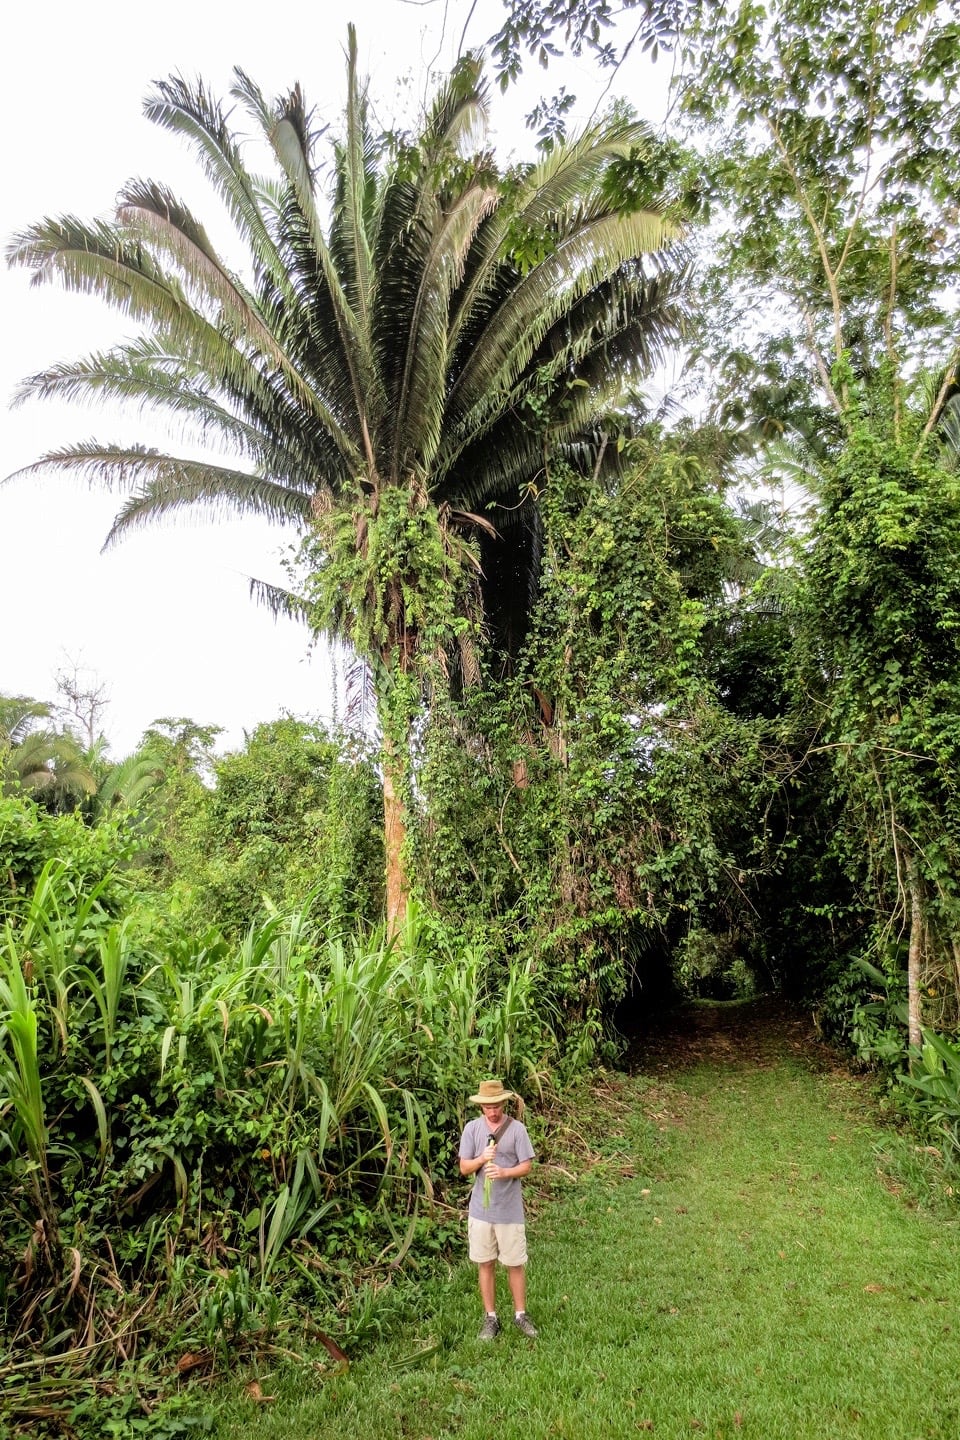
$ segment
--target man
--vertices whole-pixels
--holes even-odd
[[[525,1267],[527,1255],[521,1180],[530,1173],[535,1154],[526,1129],[519,1119],[505,1115],[504,1105],[517,1097],[497,1080],[483,1080],[476,1095],[469,1097],[470,1103],[481,1106],[482,1115],[466,1124],[460,1140],[459,1157],[460,1174],[474,1177],[468,1214],[469,1256],[478,1267],[479,1290],[486,1314],[478,1338],[491,1341],[501,1332],[496,1309],[496,1260],[506,1268],[517,1328],[527,1337],[535,1338],[538,1332],[526,1313]]]

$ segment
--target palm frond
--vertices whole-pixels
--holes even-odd
[[[348,262],[348,293],[362,332],[368,335],[372,329],[370,312],[374,279],[371,250],[366,223],[369,200],[374,183],[372,138],[368,127],[366,90],[360,84],[357,71],[357,45],[355,28],[351,23],[348,27],[348,56],[346,122],[343,162],[339,174],[340,188],[338,211],[340,236],[343,244],[342,253]]]
[[[52,714],[52,707],[49,703],[22,696],[0,695],[0,749],[8,749],[20,745],[31,731],[36,730],[36,721],[49,719]]]
[[[473,154],[486,143],[489,123],[489,89],[483,78],[481,61],[476,53],[470,52],[461,58],[451,73],[441,84],[429,107],[418,138],[417,148],[427,168],[443,162],[451,155],[466,156]]]
[[[343,664],[344,684],[344,695],[343,720],[347,727],[372,741],[377,741],[379,737],[379,727],[376,678],[374,668],[368,661],[342,645],[340,651]]]
[[[311,514],[311,501],[300,492],[265,478],[199,462],[156,457],[157,463],[152,471],[144,464],[140,474],[146,473],[139,490],[130,496],[114,519],[104,543],[104,550],[129,531],[176,515],[196,505],[203,505],[208,514],[257,515],[274,523],[306,526]],[[103,461],[103,468],[109,467],[109,461]]]
[[[467,416],[474,407],[485,407],[490,395],[511,387],[551,328],[587,294],[643,254],[661,249],[676,236],[676,226],[662,216],[639,211],[626,215],[609,214],[588,223],[558,243],[556,249],[523,277],[502,300],[482,333],[473,339],[471,351],[450,393],[450,409],[455,417]]]
[[[322,368],[328,376],[341,372],[349,375],[354,406],[361,407],[373,372],[369,356],[365,354],[366,337],[347,295],[323,230],[313,185],[313,174],[310,162],[310,142],[300,93],[298,87],[281,103],[273,120],[262,110],[262,119],[267,137],[296,202],[308,245],[304,248],[287,222],[284,228],[288,247],[287,255],[299,274],[304,272],[312,278],[314,287],[307,310],[307,324],[312,345],[325,349],[328,358]],[[334,324],[332,337],[327,327],[317,327],[315,319],[322,302],[318,289],[322,285]]]
[[[31,284],[36,285],[58,280],[69,290],[96,296],[132,318],[173,328],[189,308],[187,297],[175,278],[159,270],[150,255],[120,229],[98,221],[86,224],[73,216],[48,219],[14,237],[5,251],[9,264],[32,270]]]
[[[322,400],[306,383],[303,372],[286,354],[277,333],[261,315],[259,307],[207,246],[204,234],[185,207],[179,205],[165,187],[137,181],[123,192],[118,216],[143,241],[170,253],[192,285],[200,289],[200,302],[213,301],[221,309],[216,321],[219,329],[242,338],[242,348],[252,347],[270,367],[280,374],[294,399],[307,411],[318,410],[344,456],[358,462],[359,456],[354,442]],[[288,301],[294,292],[288,287]]]
[[[212,246],[203,227],[166,186],[149,181],[132,180],[123,188],[118,199],[117,220],[136,240],[170,256],[178,266],[181,275],[197,296],[195,303],[203,307],[212,306],[212,314],[252,340],[256,347],[282,365],[283,356],[274,336],[261,319],[255,303],[235,275],[230,273]]]
[[[473,326],[478,308],[483,310],[485,298],[496,291],[503,267],[513,268],[513,251],[525,236],[562,236],[577,229],[585,218],[595,217],[601,182],[611,163],[629,156],[632,150],[645,148],[649,143],[649,129],[639,122],[620,121],[587,129],[582,134],[553,149],[517,181],[517,189],[509,205],[501,205],[478,238],[469,279],[460,296],[451,328],[453,340],[459,342],[465,329]],[[674,237],[679,239],[680,227],[673,226]]]
[[[286,618],[304,624],[310,625],[310,606],[303,597],[283,587],[250,576],[249,583],[249,593],[254,602],[269,612],[275,619]]]
[[[312,510],[312,495],[261,476],[205,462],[171,456],[147,447],[105,446],[94,440],[54,450],[10,476],[11,480],[54,470],[79,473],[92,485],[109,490],[131,491],[136,485],[141,488],[129,498],[112,525],[105,544],[105,548],[123,532],[197,504],[206,504],[215,513],[253,513],[279,523],[307,524]]]
[[[144,102],[144,114],[153,122],[185,138],[192,144],[215,191],[226,206],[239,230],[247,239],[257,264],[276,278],[282,278],[283,270],[271,233],[257,202],[255,182],[243,163],[241,152],[231,132],[223,107],[209,94],[201,80],[192,85],[177,75],[157,83],[155,92]]]
[[[134,809],[163,778],[163,767],[158,756],[148,748],[134,753],[119,763],[110,767],[97,788],[97,809],[102,812]]]
[[[446,374],[448,369],[449,313],[451,296],[462,281],[467,254],[482,219],[495,206],[497,195],[491,187],[477,186],[468,188],[441,221],[419,268],[419,281],[408,323],[408,338],[397,403],[396,440],[391,471],[396,476],[412,464],[431,464],[440,445],[445,417]]]

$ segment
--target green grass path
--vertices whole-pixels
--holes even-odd
[[[959,1440],[960,1423],[960,1225],[918,1210],[886,1185],[877,1160],[878,1128],[858,1084],[819,1056],[794,1024],[756,1030],[750,1014],[713,1011],[693,1035],[665,1040],[634,1077],[610,1082],[604,1102],[605,1134],[597,1130],[597,1111],[570,1122],[567,1146],[579,1159],[575,1177],[543,1167],[551,1197],[535,1199],[530,1231],[529,1308],[542,1332],[538,1342],[528,1342],[510,1328],[492,1345],[475,1340],[479,1314],[471,1267],[459,1265],[444,1284],[425,1286],[405,1331],[323,1382],[279,1377],[273,1405],[230,1402],[217,1434],[226,1437],[463,1440],[627,1437],[645,1433],[669,1440],[701,1434],[750,1440]]]

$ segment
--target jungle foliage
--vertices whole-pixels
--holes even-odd
[[[356,1287],[423,1241],[425,1257],[443,1240],[452,1152],[476,1073],[490,1067],[527,1092],[562,1070],[562,1058],[529,964],[494,965],[478,947],[451,948],[411,909],[403,934],[387,942],[381,930],[324,937],[310,909],[274,914],[232,938],[213,927],[191,930],[107,869],[95,884],[85,875],[85,846],[61,843],[44,863],[6,924],[0,954],[0,1181],[0,1310],[6,1415],[18,1414],[9,1381],[33,1373],[23,1353],[64,1354],[65,1368],[47,1394],[49,1418],[65,1423],[79,1394],[114,1365],[144,1361],[137,1381],[145,1395],[161,1389],[163,1372],[190,1353],[194,1368],[209,1370],[253,1347],[312,1344],[334,1329],[343,1345],[373,1299],[358,1299]],[[19,803],[29,822],[28,802],[5,802],[7,828]],[[24,1418],[39,1398],[27,1383]],[[15,850],[4,828],[5,853]]]
[[[519,942],[537,954],[545,984],[565,1008],[587,1021],[606,1016],[632,986],[669,990],[671,951],[680,976],[712,975],[718,986],[752,983],[741,895],[769,865],[779,842],[762,818],[783,781],[787,756],[775,717],[739,717],[722,701],[705,637],[726,608],[726,587],[756,567],[747,531],[724,500],[722,475],[707,438],[697,433],[669,439],[651,428],[643,437],[621,441],[617,473],[604,480],[559,464],[549,467],[537,501],[543,524],[543,559],[528,640],[507,677],[490,676],[476,694],[434,710],[424,739],[423,810],[417,866],[429,903],[442,913],[452,906],[507,944]]]
[[[53,1354],[86,1376],[142,1358],[141,1393],[160,1394],[163,1365],[209,1372],[230,1356],[322,1344],[333,1358],[372,1324],[382,1275],[442,1252],[453,1208],[451,1151],[476,1074],[497,1073],[529,1098],[616,1049],[622,1031],[677,995],[731,998],[773,988],[812,1003],[824,1030],[890,1076],[898,1102],[946,1164],[960,1166],[960,808],[958,240],[960,35],[948,8],[934,2],[629,5],[641,42],[677,50],[677,138],[659,144],[620,108],[576,141],[541,134],[541,160],[501,174],[475,137],[488,102],[473,58],[454,74],[416,136],[373,136],[351,48],[344,132],[333,148],[329,228],[315,190],[314,135],[298,88],[273,106],[239,73],[234,96],[272,144],[276,179],[252,178],[223,112],[202,87],[169,82],[149,102],[156,119],[193,139],[252,252],[247,281],[222,266],[198,225],[161,186],[129,187],[115,225],[46,222],[18,240],[13,259],[133,310],[151,333],[114,351],[32,377],[33,394],[143,397],[220,432],[243,465],[77,446],[46,463],[138,483],[116,531],[198,500],[285,515],[305,527],[302,586],[276,604],[352,642],[377,691],[378,734],[286,718],[259,727],[234,754],[216,754],[216,729],[179,716],[157,721],[120,766],[28,698],[0,706],[0,1211],[0,1376],[39,1375]],[[506,82],[530,45],[548,61],[557,36],[615,66],[604,0],[511,4],[496,61]],[[669,343],[684,339],[687,370],[658,410],[637,390]],[[68,1425],[67,1382],[48,1395],[52,1423]]]
[[[242,934],[255,916],[297,909],[310,894],[315,915],[332,934],[340,935],[383,912],[383,837],[379,777],[361,739],[288,717],[256,727],[238,752],[202,755],[191,742],[203,728],[184,724],[163,738],[166,777],[138,809],[144,840],[140,863],[148,881],[165,895],[184,921],[201,926],[211,914],[229,934]],[[145,739],[145,751],[159,756],[161,737],[155,726]],[[197,772],[202,762],[206,780]]]

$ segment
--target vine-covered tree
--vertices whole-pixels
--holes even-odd
[[[345,119],[324,166],[319,131],[299,86],[273,104],[238,70],[232,96],[274,162],[269,177],[251,171],[226,112],[201,83],[162,82],[146,104],[149,117],[190,141],[236,228],[245,258],[244,277],[215,249],[201,223],[164,185],[134,180],[122,193],[115,223],[47,220],[12,242],[10,260],[69,288],[94,292],[142,325],[139,338],[27,379],[22,395],[126,400],[155,408],[207,444],[204,456],[90,442],[44,456],[31,471],[54,466],[130,492],[108,539],[194,504],[292,521],[312,536],[306,605],[315,628],[348,639],[374,670],[382,732],[388,916],[394,923],[404,907],[404,756],[426,665],[472,667],[471,626],[478,617],[478,546],[517,518],[549,444],[562,446],[655,362],[677,324],[676,275],[664,252],[679,232],[650,179],[651,140],[644,126],[622,118],[599,124],[532,165],[501,174],[484,146],[487,100],[478,60],[468,56],[442,87],[417,135],[389,138],[372,131],[350,31]]]
[[[874,938],[880,957],[897,972],[905,934],[910,1043],[921,1045],[923,991],[933,997],[932,1016],[955,1025],[958,1007],[957,960],[960,955],[960,901],[956,878],[960,864],[960,576],[960,478],[938,460],[936,445],[922,436],[923,413],[897,417],[890,402],[885,413],[866,405],[828,479],[808,567],[805,591],[813,664],[828,680],[822,704],[822,741],[831,755],[837,786],[845,803],[845,833],[837,847],[841,860],[862,888],[865,912],[875,918]]]
[[[960,31],[953,9],[934,0],[778,0],[764,4],[703,11],[682,41],[690,61],[680,85],[683,110],[706,135],[718,216],[702,338],[717,414],[753,424],[782,480],[808,479],[821,504],[808,553],[804,617],[810,655],[804,713],[831,763],[837,807],[845,820],[834,853],[858,884],[868,930],[890,970],[908,976],[912,1042],[920,1041],[922,974],[954,975],[960,922],[953,893],[959,814],[953,778],[960,711],[960,658],[955,639],[957,599],[952,578],[957,532],[956,480],[944,451],[955,431],[960,243],[956,201],[960,186]]]

